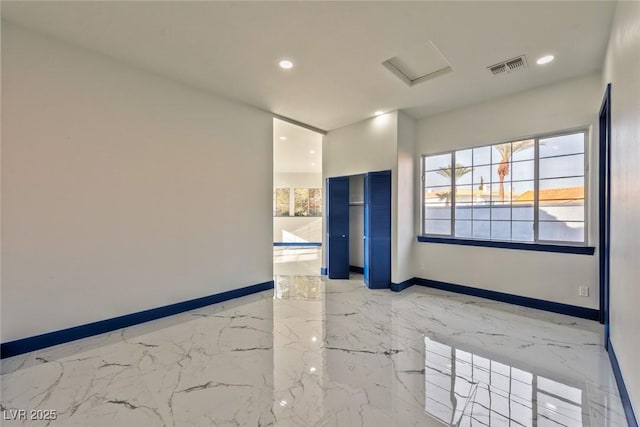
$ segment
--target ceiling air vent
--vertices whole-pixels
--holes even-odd
[[[502,64],[499,64],[489,67],[490,71],[495,75],[497,75],[503,73],[507,71],[506,65],[504,63],[500,63]]]
[[[499,75],[512,72],[521,70],[527,67],[526,59],[524,55],[518,57],[507,60],[493,65],[487,68],[491,71],[493,75]]]
[[[523,68],[526,68],[526,64],[523,56],[507,61],[506,64],[507,68],[511,71]]]

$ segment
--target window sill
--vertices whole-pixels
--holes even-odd
[[[521,242],[512,242],[465,239],[441,237],[421,236],[417,236],[417,240],[420,242],[459,245],[512,249],[547,252],[564,253],[586,255],[593,255],[596,247],[590,246],[557,245],[551,244],[529,243]]]
[[[273,246],[276,247],[321,247],[323,243],[319,242],[273,242]]]

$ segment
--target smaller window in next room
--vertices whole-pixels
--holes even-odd
[[[277,217],[285,216],[289,216],[290,212],[290,195],[289,188],[276,188],[274,191],[273,207],[274,211],[274,216]]]
[[[585,160],[586,131],[574,131],[514,141],[423,156],[422,234],[426,236],[461,239],[582,245],[586,245]]]
[[[322,211],[321,188],[294,188],[295,204],[294,202],[295,210],[295,216],[312,216],[316,217],[322,215]]]

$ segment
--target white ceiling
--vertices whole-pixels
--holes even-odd
[[[5,19],[215,93],[327,130],[355,122],[370,116],[377,110],[403,109],[416,118],[599,70],[602,66],[615,3],[609,1],[409,2],[218,2],[196,1],[12,2],[2,1],[2,14]],[[400,52],[429,41],[436,45],[453,68],[453,72],[409,88],[380,64]],[[528,55],[529,69],[502,77],[491,76],[486,67],[522,54]],[[556,61],[544,67],[535,65],[535,58],[548,53],[556,55]],[[284,71],[277,66],[278,60],[287,57],[297,64],[292,70]]]
[[[322,173],[322,135],[316,132],[279,120],[275,119],[273,136],[274,146],[274,172],[279,173]]]

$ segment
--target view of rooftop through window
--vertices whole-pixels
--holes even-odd
[[[585,149],[586,131],[577,132],[513,141],[423,157],[423,234],[464,238],[508,241],[585,243]]]

